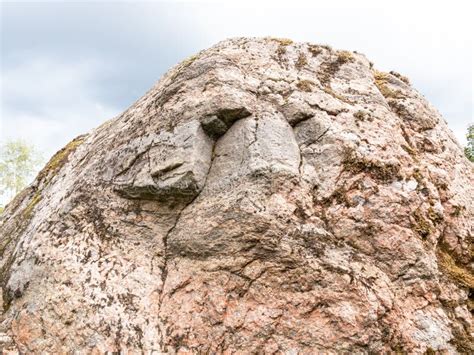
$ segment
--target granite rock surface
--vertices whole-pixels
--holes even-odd
[[[378,72],[364,55],[283,39],[238,38],[224,41],[172,68],[154,87],[124,113],[83,136],[78,137],[51,159],[32,185],[14,198],[0,218],[0,279],[1,283],[0,346],[4,353],[54,353],[101,354],[105,352],[231,353],[302,354],[351,352],[356,353],[473,353],[472,320],[474,285],[472,254],[474,210],[474,170],[440,114],[399,74]]]

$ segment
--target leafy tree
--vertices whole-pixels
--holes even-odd
[[[473,124],[468,127],[467,140],[468,141],[467,145],[464,150],[466,157],[472,162],[474,162],[474,124]]]
[[[2,203],[7,203],[31,181],[41,162],[41,157],[34,147],[20,140],[8,141],[0,146],[0,214],[3,210]]]

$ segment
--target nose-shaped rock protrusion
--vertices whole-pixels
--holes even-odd
[[[192,121],[175,128],[172,133],[158,135],[154,140],[148,152],[139,158],[126,176],[116,179],[116,191],[125,197],[133,199],[164,200],[192,200],[203,188],[211,162],[213,143],[212,139],[205,133],[198,121]]]
[[[203,118],[201,122],[202,126],[204,130],[211,138],[216,139],[220,137],[227,132],[227,130],[231,127],[233,123],[240,119],[245,118],[251,115],[251,112],[247,108],[243,107],[238,107],[234,108],[228,108],[219,110],[214,114],[208,115]]]

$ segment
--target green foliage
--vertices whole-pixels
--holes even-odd
[[[31,181],[41,162],[41,158],[40,156],[33,146],[19,140],[14,141],[8,141],[0,146],[0,203],[9,201],[26,186]],[[4,210],[0,205],[0,213]]]
[[[464,150],[466,157],[472,162],[474,162],[474,124],[473,124],[468,127],[467,140],[468,141],[467,145]]]

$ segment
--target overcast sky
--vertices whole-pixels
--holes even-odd
[[[166,70],[188,56],[225,38],[240,36],[272,36],[329,45],[339,49],[356,50],[365,54],[382,71],[394,70],[409,77],[413,85],[439,109],[462,144],[466,129],[473,119],[473,67],[472,12],[468,1],[308,1],[309,6],[295,0],[283,2],[260,2],[252,1],[202,3],[198,2],[47,2],[1,2],[1,93],[0,140],[21,138],[35,145],[48,157],[74,137],[89,130],[123,111],[148,90]]]

